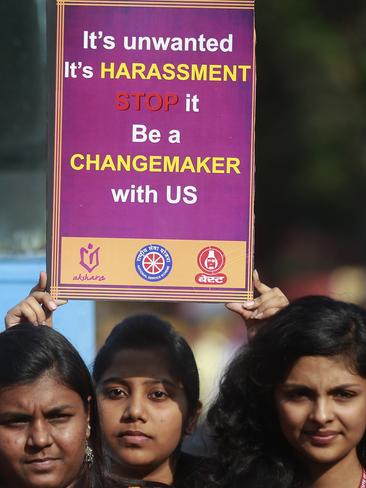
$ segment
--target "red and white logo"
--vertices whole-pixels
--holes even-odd
[[[208,246],[200,251],[197,259],[198,265],[203,272],[204,273],[196,274],[195,281],[200,284],[217,285],[225,284],[227,280],[227,276],[223,273],[219,273],[225,265],[225,256],[222,250],[217,247],[213,246]]]

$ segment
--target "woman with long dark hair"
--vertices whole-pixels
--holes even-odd
[[[166,485],[183,486],[193,486],[194,473],[200,461],[181,453],[180,448],[184,436],[192,433],[201,409],[199,398],[199,375],[193,352],[182,336],[176,332],[170,324],[153,315],[138,315],[129,317],[114,327],[110,335],[96,357],[93,370],[93,375],[96,385],[102,428],[106,451],[111,463],[110,470],[115,477],[157,481]]]
[[[217,446],[215,470],[210,481],[209,486],[224,488],[260,488],[264,487],[279,488],[357,488],[366,486],[366,312],[358,306],[317,296],[299,299],[282,310],[260,329],[251,342],[241,350],[228,368],[222,382],[220,392],[209,412],[208,418]]]

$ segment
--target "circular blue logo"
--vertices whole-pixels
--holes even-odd
[[[155,244],[150,244],[139,250],[135,259],[135,267],[138,274],[144,279],[151,282],[163,280],[170,272],[172,268],[172,259],[170,254],[163,246]]]

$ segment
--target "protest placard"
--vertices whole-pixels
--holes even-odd
[[[54,297],[162,301],[236,301],[252,298],[254,167],[255,71],[254,1],[202,0],[125,0],[54,0],[57,25],[55,31],[54,129],[51,133],[51,156],[53,168],[51,176],[48,269],[51,280],[51,292]]]

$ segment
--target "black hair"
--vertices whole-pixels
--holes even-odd
[[[192,351],[190,347],[183,337],[175,331],[171,324],[163,320],[156,316],[147,314],[141,314],[128,317],[113,328],[105,343],[99,351],[94,362],[93,375],[95,382],[98,383],[104,373],[110,366],[114,358],[115,354],[122,350],[129,349],[163,349],[166,355],[171,372],[183,385],[188,405],[188,415],[194,414],[197,408],[199,400],[199,375],[195,359]]]
[[[343,357],[351,371],[366,378],[366,311],[355,305],[320,296],[308,296],[295,301],[282,310],[264,325],[248,345],[243,347],[229,366],[222,380],[218,397],[208,412],[208,421],[215,439],[217,468],[211,478],[211,485],[224,488],[271,486],[271,488],[285,488],[302,487],[306,481],[306,474],[283,435],[280,428],[274,402],[274,390],[286,377],[292,366],[302,356]],[[364,435],[358,446],[358,454],[361,464],[366,466],[366,436]]]
[[[125,479],[118,477],[111,477],[108,479],[109,483],[108,488],[170,488],[166,484],[158,482],[135,479]]]
[[[85,409],[90,409],[90,437],[88,442],[94,453],[94,462],[89,470],[86,465],[82,468],[83,474],[83,486],[90,488],[104,488],[101,462],[103,458],[102,453],[101,436],[96,398],[92,380],[89,372],[78,352],[66,338],[56,331],[46,326],[36,326],[25,323],[10,328],[0,334],[0,389],[34,382],[44,374],[50,374],[64,385],[77,393],[83,401]]]

